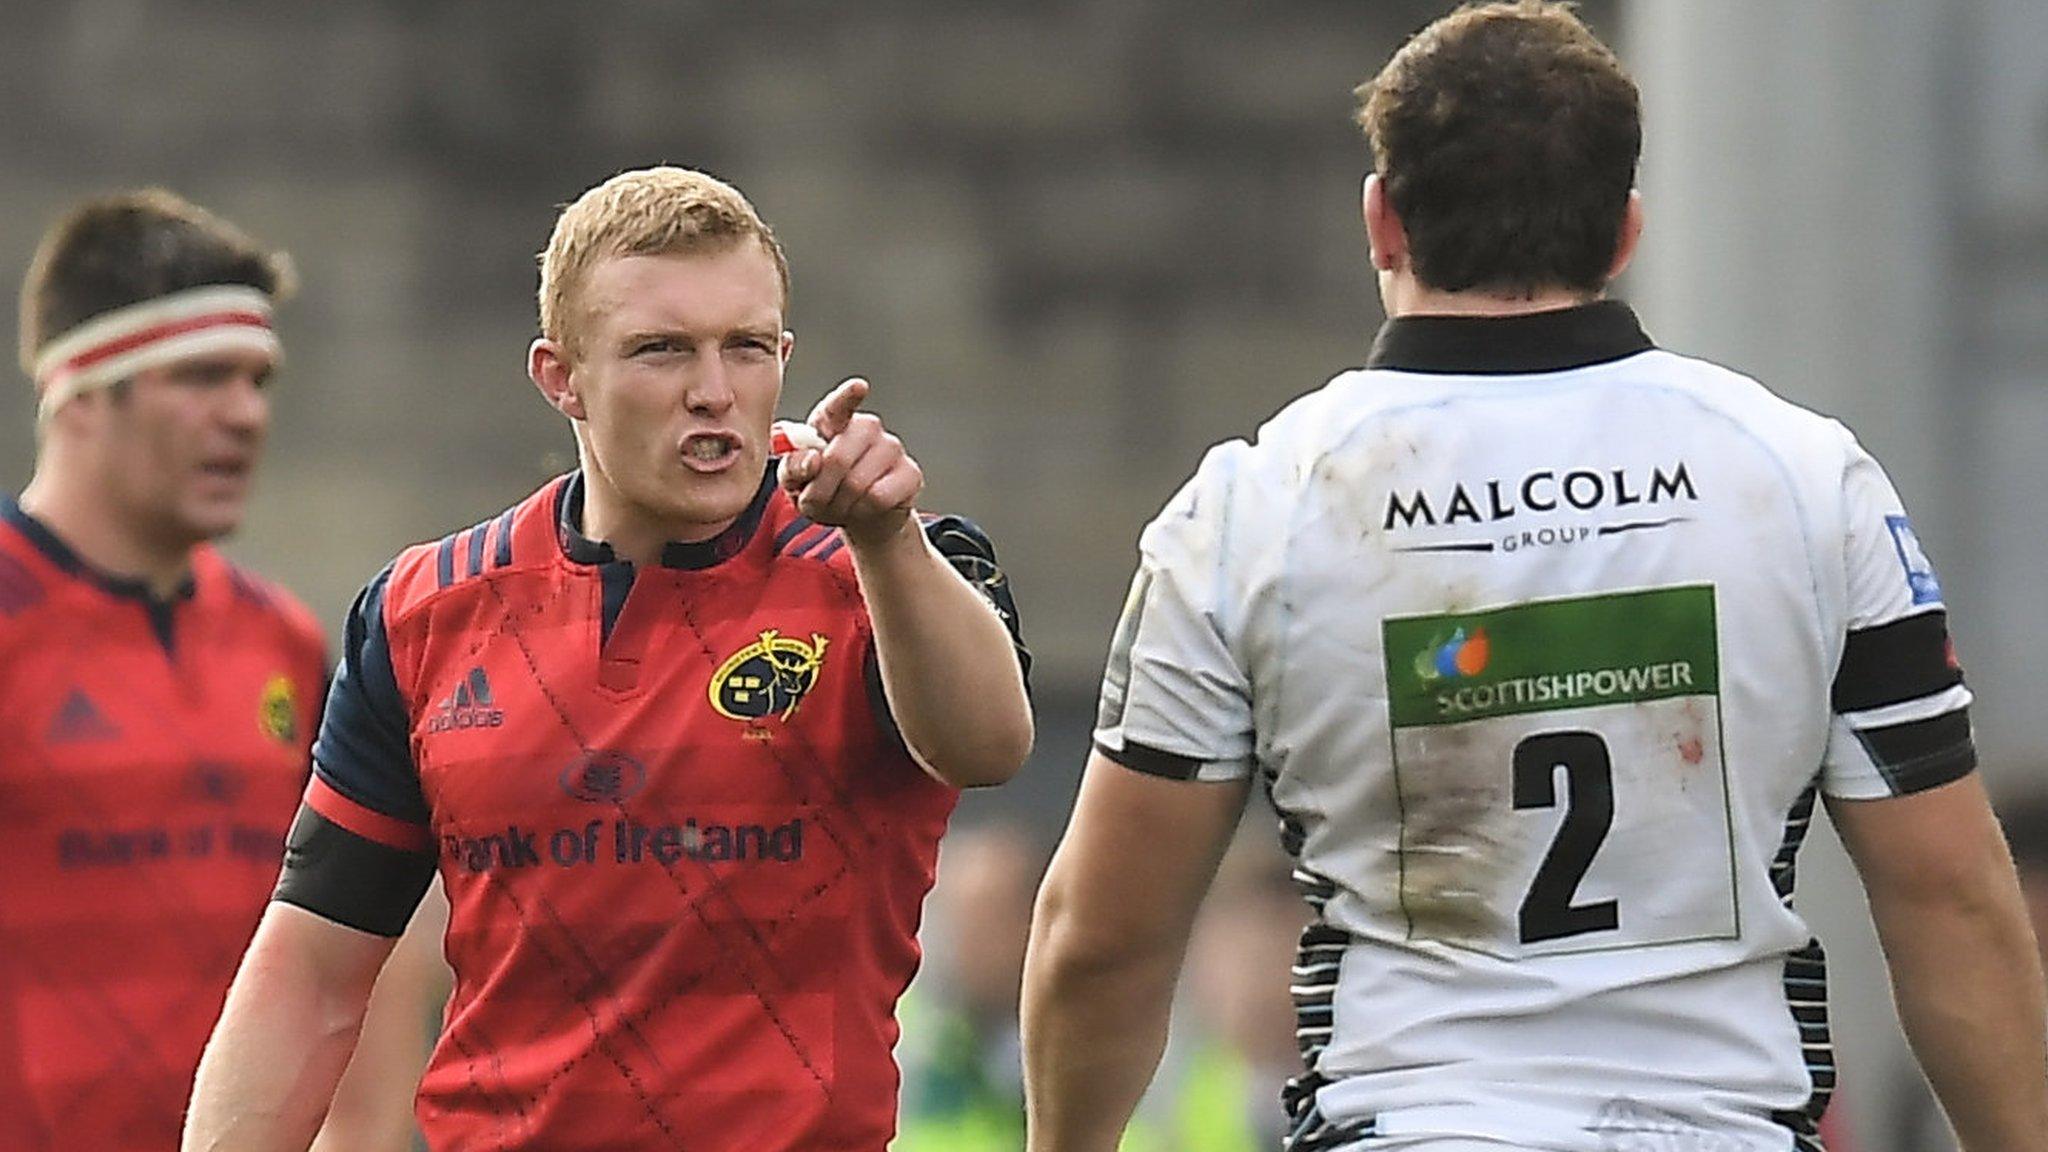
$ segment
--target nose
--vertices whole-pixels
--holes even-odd
[[[237,433],[253,436],[260,435],[266,430],[270,412],[270,398],[254,373],[237,372],[223,388],[218,413],[222,423]]]
[[[691,414],[703,416],[719,416],[730,410],[735,401],[735,393],[722,357],[714,355],[701,358],[697,371],[691,373],[687,382],[684,399]]]

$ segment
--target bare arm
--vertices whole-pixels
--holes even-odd
[[[1911,796],[1875,801],[1829,801],[1829,813],[1862,878],[1893,982],[1895,999],[1910,1043],[1967,1152],[2048,1151],[2048,1046],[2043,974],[2011,858],[1978,776],[1974,775]]]
[[[411,1152],[417,1132],[414,1106],[419,1081],[437,1038],[452,980],[441,950],[449,912],[445,895],[436,879],[376,981],[360,1035],[324,1123],[312,1147],[313,1152]]]
[[[1029,755],[1034,736],[1030,704],[1008,631],[992,606],[930,545],[913,511],[923,484],[921,469],[873,415],[856,411],[869,390],[865,380],[843,382],[813,410],[809,423],[831,442],[825,450],[806,450],[785,462],[783,480],[796,491],[799,507],[815,522],[843,526],[873,625],[882,681],[897,725],[913,755],[934,776],[958,787],[994,784],[1010,779]]]
[[[184,1152],[264,1152],[308,1149],[353,1049],[374,982],[395,941],[336,924],[288,903],[270,903],[228,994],[223,1013],[201,1060],[181,1146]]]
[[[1022,1015],[1030,1152],[1113,1152],[1156,1067],[1165,1043],[1174,989],[1200,904],[1242,811],[1250,782],[1190,783],[1163,779],[1127,769],[1098,752],[1091,756],[1070,824],[1040,891],[1025,970]],[[1133,845],[1133,829],[1144,829],[1142,845]]]

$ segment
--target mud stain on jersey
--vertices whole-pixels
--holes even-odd
[[[1681,792],[1689,792],[1696,782],[1703,783],[1699,770],[1704,766],[1709,745],[1707,725],[1712,720],[1699,697],[1689,697],[1684,699],[1680,707],[1679,723],[1665,735],[1677,754],[1677,762],[1680,770],[1677,783]]]
[[[1707,718],[1701,701],[1696,697],[1685,698],[1681,706],[1681,725],[1675,741],[1682,763],[1689,767],[1697,767],[1703,763],[1706,742],[1705,722]]]
[[[1379,532],[1378,511],[1401,468],[1420,459],[1421,450],[1416,438],[1383,421],[1375,424],[1365,436],[1329,448],[1314,464],[1309,474],[1312,481],[1310,496],[1325,503],[1326,515],[1336,524],[1347,528],[1360,543],[1372,538]]]
[[[1475,733],[1460,724],[1425,729],[1422,756],[1404,771],[1400,784],[1402,814],[1400,898],[1411,938],[1477,945],[1496,939],[1502,930],[1500,891],[1509,859],[1505,823],[1511,816],[1506,774],[1484,760],[1483,745],[1475,745]]]

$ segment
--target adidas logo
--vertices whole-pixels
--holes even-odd
[[[74,687],[61,705],[46,731],[45,742],[51,744],[75,743],[116,739],[120,734],[119,729],[110,721],[81,689]]]
[[[504,722],[504,711],[494,705],[487,674],[480,666],[474,666],[448,697],[438,704],[434,713],[429,719],[426,730],[429,734],[464,729],[500,727]]]

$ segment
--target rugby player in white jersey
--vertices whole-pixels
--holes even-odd
[[[1629,261],[1643,222],[1633,183],[1641,135],[1637,91],[1614,57],[1562,4],[1526,2],[1463,8],[1416,35],[1359,94],[1377,173],[1365,183],[1364,221],[1388,316],[1367,365],[1290,404],[1249,442],[1220,444],[1141,536],[1139,569],[1114,640],[1082,795],[1040,896],[1025,981],[1024,1032],[1032,1152],[1109,1152],[1155,1066],[1193,915],[1253,782],[1269,788],[1316,920],[1304,935],[1293,983],[1305,1069],[1289,1090],[1290,1150],[1812,1152],[1834,1080],[1821,949],[1793,907],[1794,860],[1817,797],[1827,805],[1867,888],[1910,1041],[1969,1152],[2048,1148],[2043,980],[2005,843],[1981,787],[1939,585],[1890,482],[1847,430],[1728,370],[1658,349],[1605,286]]]

